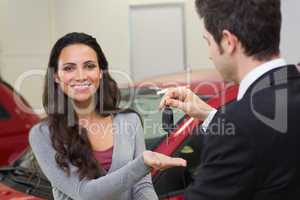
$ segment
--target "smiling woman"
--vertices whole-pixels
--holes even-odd
[[[70,33],[58,40],[52,49],[46,76],[43,100],[43,104],[48,116],[45,120],[35,126],[31,130],[29,140],[34,154],[42,170],[49,180],[53,188],[53,195],[55,199],[95,199],[154,200],[158,198],[154,190],[149,172],[151,168],[162,169],[177,166],[186,166],[185,160],[168,157],[161,154],[145,150],[144,136],[140,118],[138,114],[132,110],[124,110],[119,108],[120,92],[116,82],[111,77],[108,70],[108,63],[96,39],[84,33]]]

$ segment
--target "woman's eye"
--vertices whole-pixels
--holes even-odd
[[[93,64],[92,64],[88,64],[86,67],[89,69],[93,69],[97,66]]]
[[[73,67],[69,66],[65,66],[63,69],[64,71],[69,72],[73,70]]]

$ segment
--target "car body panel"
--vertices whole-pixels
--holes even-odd
[[[5,185],[0,183],[0,199],[3,200],[41,200],[43,199],[33,196],[31,196],[21,192],[19,192]]]
[[[172,197],[165,199],[163,200],[184,200],[184,199],[183,195],[178,195],[180,196]]]
[[[7,165],[16,159],[20,153],[24,151],[28,145],[28,133],[31,127],[35,124],[40,120],[38,116],[34,114],[32,110],[25,100],[18,94],[6,83],[4,81],[0,81],[0,105],[2,109],[2,117],[4,112],[6,113],[4,118],[0,119],[0,149],[1,153],[0,160],[0,166]]]

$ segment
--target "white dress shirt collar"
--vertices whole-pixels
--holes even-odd
[[[238,92],[237,99],[238,101],[241,100],[248,89],[256,80],[266,73],[274,69],[287,65],[286,61],[284,59],[280,58],[278,58],[270,61],[258,66],[252,70],[241,80]]]

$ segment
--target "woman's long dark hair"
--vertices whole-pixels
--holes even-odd
[[[77,116],[74,110],[71,100],[61,89],[58,83],[56,83],[54,78],[58,68],[58,61],[61,51],[66,47],[73,44],[83,44],[88,46],[96,52],[99,66],[102,71],[102,79],[99,87],[95,93],[94,98],[96,100],[95,111],[102,116],[107,116],[112,113],[123,112],[130,112],[130,110],[123,110],[119,109],[120,95],[120,91],[115,81],[110,75],[108,71],[108,63],[102,50],[95,38],[84,33],[78,33],[74,32],[66,35],[59,39],[55,44],[50,54],[43,95],[43,105],[48,117],[46,119],[50,131],[52,144],[56,152],[56,161],[59,167],[69,174],[70,170],[69,163],[77,167],[80,179],[86,178],[93,179],[104,175],[103,169],[93,155],[92,148],[87,135],[87,130],[79,125]]]

